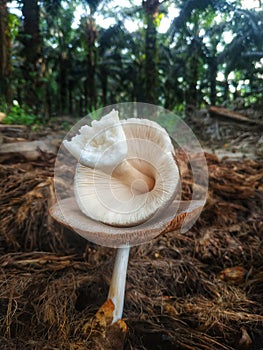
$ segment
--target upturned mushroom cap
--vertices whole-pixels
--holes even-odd
[[[135,245],[147,242],[162,233],[172,230],[179,230],[183,232],[195,222],[203,207],[205,201],[180,201],[180,184],[179,171],[174,158],[174,149],[168,134],[163,128],[156,123],[148,120],[138,119],[119,120],[117,111],[113,111],[98,122],[92,122],[92,128],[84,126],[79,130],[79,134],[70,141],[64,141],[64,145],[79,162],[76,169],[74,183],[74,191],[75,197],[59,200],[57,204],[51,208],[50,212],[54,219],[64,225],[69,227],[87,239],[95,243],[111,247],[122,247]]]
[[[174,198],[180,186],[180,182],[179,171],[173,155],[173,147],[170,139],[166,131],[156,123],[145,119],[127,119],[118,122],[118,129],[120,122],[126,139],[122,137],[108,146],[97,160],[100,165],[98,168],[95,164],[94,169],[86,166],[80,161],[76,169],[74,188],[77,203],[82,212],[92,219],[114,226],[132,226],[137,225],[149,219],[158,211],[162,211]],[[146,183],[144,184],[142,179],[134,177],[129,186],[123,179],[114,176],[115,173],[123,163],[119,161],[110,169],[102,169],[101,164],[107,163],[107,158],[110,153],[115,151],[116,148],[126,151],[125,162],[152,180],[153,188],[149,190]],[[114,124],[108,127],[107,132],[111,134],[111,128],[115,128]],[[145,187],[145,191],[137,191],[140,187]],[[84,159],[81,153],[80,159]]]

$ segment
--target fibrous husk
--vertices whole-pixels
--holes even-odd
[[[207,154],[210,184],[206,206],[197,223],[185,234],[169,232],[146,244],[132,248],[128,271],[123,319],[129,328],[123,349],[180,349],[187,350],[260,349],[263,342],[263,271],[262,267],[263,251],[262,223],[263,189],[263,163],[255,160],[231,161],[220,161],[213,155]],[[110,343],[118,331],[113,329],[113,335],[102,330],[104,346],[97,337],[98,327],[92,327],[94,316],[107,297],[115,253],[113,249],[97,246],[80,239],[75,233],[63,229],[48,217],[48,208],[54,201],[52,160],[47,164],[42,162],[15,164],[0,167],[1,186],[0,281],[0,349],[76,349],[100,349]],[[184,199],[190,199],[192,194],[191,173],[188,157],[179,151],[177,157],[184,180],[182,185]],[[61,181],[60,185],[66,197],[67,185]]]

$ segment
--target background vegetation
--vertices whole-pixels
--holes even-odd
[[[211,104],[228,104],[240,96],[246,105],[262,101],[263,51],[263,14],[260,0],[257,8],[249,10],[242,7],[242,1],[186,0],[167,1],[151,0],[136,1],[78,0],[71,1],[51,0],[24,0],[14,1],[0,0],[0,110],[15,115],[41,116],[47,119],[52,116],[69,114],[81,116],[99,107],[119,102],[134,101],[154,103],[179,112],[183,111],[188,104],[200,109]],[[160,29],[161,23],[169,14],[171,21],[170,26],[164,34]],[[134,24],[134,31],[127,29],[132,20]],[[78,18],[80,10],[83,14]]]

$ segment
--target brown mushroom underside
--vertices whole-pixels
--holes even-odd
[[[128,227],[117,227],[106,225],[98,221],[93,220],[83,214],[80,210],[74,198],[67,198],[56,203],[50,210],[51,216],[60,223],[70,228],[88,240],[98,244],[110,247],[130,246],[141,244],[149,241],[163,232],[174,230],[180,230],[194,222],[199,215],[204,205],[203,201],[181,201],[175,200],[166,208],[160,212],[158,212],[149,220],[139,225]]]

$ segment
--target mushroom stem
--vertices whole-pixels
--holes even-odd
[[[126,279],[127,270],[130,248],[129,246],[124,248],[118,248],[117,251],[113,273],[109,291],[108,299],[111,299],[114,305],[113,317],[112,324],[122,318],[123,307],[124,303],[124,299]]]
[[[151,191],[153,188],[155,184],[155,180],[152,178],[144,174],[135,168],[126,160],[125,160],[119,164],[114,170],[112,174],[113,177],[117,178],[124,183],[129,186],[131,186],[132,190],[135,190],[141,193],[145,193]]]

